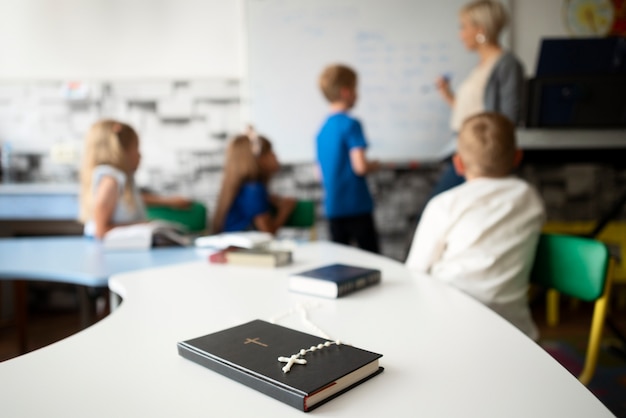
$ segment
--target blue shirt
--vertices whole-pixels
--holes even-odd
[[[317,157],[322,173],[322,179],[325,192],[324,205],[327,218],[334,218],[361,215],[373,212],[373,201],[366,182],[365,177],[356,175],[352,168],[350,157],[350,150],[357,148],[366,148],[367,145],[360,122],[344,113],[337,113],[329,116],[317,136]]]
[[[253,221],[256,216],[266,213],[270,211],[269,195],[265,185],[259,182],[250,182],[242,185],[227,214],[223,230],[225,232],[234,232],[248,230],[254,228]]]

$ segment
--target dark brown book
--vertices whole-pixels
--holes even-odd
[[[380,355],[348,345],[332,342],[326,343],[325,339],[259,320],[255,320],[245,324],[193,339],[178,343],[178,353],[188,359],[294,407],[304,411],[309,411],[383,371],[379,364]],[[306,360],[306,364],[294,363],[286,373],[283,369],[289,358],[302,350],[308,351],[298,356],[298,360]]]

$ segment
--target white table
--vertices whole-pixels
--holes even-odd
[[[0,413],[7,417],[264,417],[303,416],[299,411],[178,356],[175,343],[258,318],[268,320],[303,304],[311,321],[333,337],[382,354],[385,372],[313,411],[311,415],[359,417],[603,417],[613,416],[589,391],[538,346],[498,316],[465,295],[430,278],[415,276],[398,262],[350,248],[327,243],[314,243],[297,248],[294,265],[279,269],[260,269],[195,262],[115,275],[109,281],[110,288],[125,299],[119,309],[96,325],[50,346],[0,364]],[[339,261],[383,269],[383,283],[339,300],[326,300],[287,292],[287,273]],[[278,320],[279,324],[311,332],[297,314]]]

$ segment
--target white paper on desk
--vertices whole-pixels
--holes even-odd
[[[106,233],[103,239],[103,244],[104,248],[109,250],[124,249],[147,249],[151,248],[152,242],[152,230],[146,225],[133,225],[129,226],[125,226],[115,227]]]
[[[206,247],[219,249],[223,249],[232,246],[247,248],[257,248],[269,245],[273,238],[272,234],[256,231],[243,231],[245,232],[228,233],[199,237],[195,239],[195,243],[196,247]]]
[[[177,245],[185,246],[191,244],[190,238],[185,236],[180,226],[176,223],[161,221],[150,221],[152,222],[125,226],[119,226],[112,229],[105,234],[103,241],[104,248],[108,250],[146,250],[152,247],[155,236],[160,236]]]

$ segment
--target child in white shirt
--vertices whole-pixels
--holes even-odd
[[[516,148],[515,127],[507,118],[499,114],[486,112],[466,119],[460,131],[457,154],[452,158],[457,174],[466,176],[467,182],[433,198],[425,209],[415,235],[406,264],[410,268],[429,274],[458,288],[492,309],[536,341],[538,332],[531,316],[527,301],[529,278],[537,243],[545,216],[541,199],[535,190],[523,180],[510,175],[521,160],[522,152]]]

